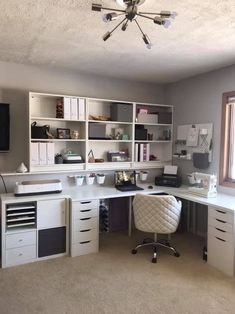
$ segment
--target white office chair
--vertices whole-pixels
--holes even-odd
[[[154,254],[152,260],[153,264],[157,262],[157,251],[159,247],[162,247],[168,249],[174,253],[174,256],[179,257],[180,255],[175,248],[170,245],[169,240],[170,234],[175,232],[178,226],[180,218],[182,203],[181,205],[181,201],[177,201],[174,196],[170,195],[146,195],[138,194],[134,197],[133,204],[133,208],[135,225],[138,230],[145,232],[149,232],[154,233],[154,240],[144,239],[143,243],[138,245],[132,250],[132,254],[136,254],[138,249],[142,247],[149,246],[153,247]],[[163,234],[167,234],[169,238],[165,241],[157,241],[157,233]]]

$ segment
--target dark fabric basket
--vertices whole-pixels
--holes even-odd
[[[37,126],[37,122],[33,122],[31,125],[31,138],[40,139],[46,139],[48,138],[48,134],[47,133],[49,132],[50,126],[48,125],[41,126]]]

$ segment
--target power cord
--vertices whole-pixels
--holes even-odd
[[[7,190],[5,182],[3,176],[0,174],[1,179],[5,190],[5,193],[7,193]]]

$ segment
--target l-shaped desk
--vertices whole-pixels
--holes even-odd
[[[99,200],[124,197],[129,197],[129,235],[131,235],[132,223],[132,198],[136,193],[147,194],[156,194],[165,193],[170,194],[182,199],[208,206],[208,263],[228,274],[234,277],[235,225],[234,221],[235,203],[235,196],[220,193],[214,198],[206,198],[191,193],[187,190],[187,186],[183,186],[179,188],[163,187],[153,185],[150,190],[149,184],[138,184],[144,189],[140,191],[121,192],[112,186],[99,186],[97,185],[65,188],[61,194],[56,194],[40,196],[16,197],[12,194],[1,194],[2,218],[6,219],[6,214],[2,211],[10,204],[26,202],[47,202],[51,200],[66,200],[67,204],[67,220],[70,220],[66,227],[70,230],[70,255],[75,256],[85,254],[91,252],[98,251],[99,233],[98,217],[99,215]],[[2,250],[7,250],[6,239],[2,233]],[[2,232],[5,231],[8,237],[3,220],[2,222]],[[28,261],[38,260],[37,252],[34,259]],[[67,255],[69,250],[67,248],[66,253]],[[2,252],[3,257],[6,254]],[[6,263],[3,267],[7,267]]]

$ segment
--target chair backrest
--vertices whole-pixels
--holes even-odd
[[[147,232],[169,234],[175,232],[178,226],[180,218],[181,208],[181,201],[177,201],[175,197],[171,195],[147,195],[137,194],[134,199],[133,202],[134,219],[136,228],[142,231]]]

